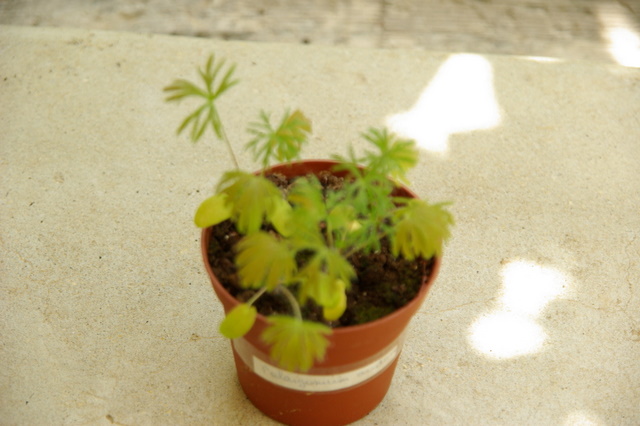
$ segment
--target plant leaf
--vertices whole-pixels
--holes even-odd
[[[311,122],[300,110],[296,110],[292,113],[284,116],[277,133],[281,137],[286,139],[290,142],[296,142],[300,144],[305,142],[308,135],[312,130]]]
[[[270,215],[270,221],[279,234],[285,237],[290,237],[293,230],[291,225],[292,217],[292,207],[284,198],[274,198],[274,207]]]
[[[261,112],[260,120],[249,125],[248,132],[254,135],[253,139],[247,143],[246,147],[254,152],[254,160],[260,161],[265,168],[272,159],[281,162],[288,162],[298,158],[302,146],[307,140],[308,135],[311,131],[311,123],[304,115],[301,111],[297,110],[290,114],[286,112],[277,130],[273,128],[270,122],[269,117],[264,111]]]
[[[222,81],[214,93],[214,97],[218,97],[227,90],[239,82],[238,80],[232,80],[232,76],[235,71],[236,64],[232,64],[229,68],[222,80]]]
[[[293,204],[295,210],[300,211],[305,213],[305,220],[317,223],[326,218],[326,206],[323,197],[322,188],[317,178],[313,177],[309,178],[303,177],[297,179],[289,191],[288,198],[289,202]]]
[[[231,217],[232,210],[227,203],[227,194],[223,193],[212,196],[201,203],[196,212],[194,220],[197,227],[206,228],[218,224]]]
[[[397,210],[394,216],[396,234],[391,235],[392,251],[395,257],[400,254],[408,260],[412,260],[419,256],[426,259],[441,255],[443,242],[450,238],[450,226],[454,223],[452,215],[445,208],[449,203],[429,204],[422,200],[412,199]]]
[[[228,195],[228,203],[231,207],[233,219],[240,233],[247,235],[258,231],[265,220],[270,220],[275,215],[281,214],[282,205],[280,201],[283,197],[279,189],[270,181],[263,177],[240,171],[231,171],[224,174],[219,187],[219,191]]]
[[[352,225],[356,218],[355,214],[355,210],[352,205],[344,204],[338,204],[331,210],[327,217],[327,225],[329,229],[334,230],[338,230],[349,229]]]
[[[326,337],[332,333],[331,328],[319,323],[305,321],[291,317],[278,315],[269,317],[270,326],[262,334],[262,340],[271,346],[270,355],[281,367],[291,371],[298,370],[304,372],[309,370],[316,360],[320,362],[324,359],[329,342]]]
[[[347,299],[346,295],[344,291],[345,287],[345,283],[338,279],[335,284],[342,290],[340,291],[336,291],[338,295],[337,300],[332,306],[323,306],[323,316],[326,320],[331,321],[337,320],[342,316],[346,309],[347,305]]]
[[[171,85],[167,86],[163,89],[166,92],[170,93],[168,97],[164,101],[171,101],[180,100],[186,97],[191,96],[195,96],[206,97],[206,91],[199,88],[194,84],[186,80],[182,79],[176,79]]]
[[[362,134],[364,138],[378,148],[378,152],[367,152],[365,158],[366,164],[368,168],[383,176],[388,176],[402,181],[406,181],[406,172],[417,164],[418,158],[418,153],[414,141],[409,139],[400,139],[385,128],[381,130],[370,128],[367,132]]]
[[[291,213],[288,219],[287,228],[287,237],[289,237],[293,245],[298,251],[305,250],[315,251],[326,247],[327,243],[321,231],[321,222],[325,220],[326,214],[326,207],[324,202],[320,183],[315,177],[309,178],[304,177],[297,179],[293,186],[289,189],[288,200],[292,206]]]
[[[235,68],[235,64],[230,66],[223,77],[221,82],[216,85],[216,79],[218,74],[224,66],[224,59],[216,63],[213,54],[208,59],[204,68],[198,69],[199,75],[205,87],[199,87],[195,84],[183,79],[178,79],[163,89],[169,95],[164,99],[169,102],[176,101],[191,97],[200,98],[203,102],[198,108],[188,115],[178,128],[177,133],[179,134],[191,124],[190,137],[193,142],[197,142],[203,135],[210,123],[217,137],[223,140],[223,132],[222,127],[215,103],[219,96],[239,81],[232,78]]]
[[[380,236],[385,234],[389,216],[395,210],[395,206],[390,195],[394,186],[386,177],[352,168],[349,164],[345,164],[346,169],[352,171],[352,179],[345,181],[342,190],[328,193],[327,205],[330,211],[327,221],[328,225],[335,235],[335,242],[336,246],[347,251],[357,248],[368,252],[380,249]]]
[[[349,286],[352,278],[356,276],[352,265],[336,250],[325,246],[324,248],[319,248],[313,256],[305,265],[297,276],[297,280],[300,284],[299,291],[299,298],[301,303],[305,303],[308,298],[312,298],[318,305],[325,307],[330,307],[335,306],[338,301],[339,294],[344,291],[344,285]]]
[[[219,328],[220,333],[226,337],[232,339],[238,338],[244,336],[252,327],[256,319],[257,311],[255,307],[244,303],[238,305],[228,313],[222,322]]]
[[[237,245],[238,253],[236,257],[236,263],[241,284],[246,287],[256,288],[265,286],[269,290],[273,290],[280,284],[289,284],[297,269],[295,254],[286,242],[278,239],[268,233],[260,231],[243,238]]]

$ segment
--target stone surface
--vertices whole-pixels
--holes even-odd
[[[192,78],[211,50],[237,63],[241,84],[220,101],[226,125],[243,168],[255,168],[248,155],[239,150],[247,139],[244,129],[262,107],[279,115],[286,107],[301,108],[313,120],[315,133],[305,156],[311,158],[342,151],[367,127],[387,124],[418,141],[422,148],[420,165],[411,176],[416,193],[431,200],[452,200],[457,226],[446,250],[441,276],[412,324],[391,390],[381,405],[357,424],[637,424],[640,420],[640,264],[640,73],[636,68],[496,56],[436,54],[413,49],[377,50],[239,42],[90,31],[0,27],[0,173],[3,185],[0,207],[0,361],[0,419],[7,424],[272,424],[246,400],[236,380],[229,343],[215,331],[222,315],[199,258],[199,234],[192,222],[193,211],[231,164],[225,148],[209,140],[195,146],[174,131],[190,104],[165,105],[161,88],[177,77]]]
[[[192,0],[180,2],[169,0],[92,0],[6,0],[0,3],[0,24],[13,25],[78,27],[88,29],[173,34],[230,40],[236,40],[395,48],[402,47],[421,48],[437,51],[553,57],[607,62],[618,61],[611,54],[612,32],[616,43],[633,52],[635,66],[640,66],[640,5],[637,1],[621,0],[594,1],[590,0],[398,0],[337,0],[318,2],[299,0],[274,1],[234,0]]]

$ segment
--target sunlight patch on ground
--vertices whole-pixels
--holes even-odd
[[[512,312],[499,311],[482,317],[472,326],[471,341],[474,347],[481,352],[494,358],[501,359],[510,358],[535,352],[541,348],[546,338],[544,330],[531,318]]]
[[[493,68],[489,61],[479,55],[465,54],[457,54],[449,57],[426,88],[422,92],[414,106],[410,110],[388,117],[386,124],[390,130],[404,137],[415,139],[420,148],[434,152],[445,153],[448,148],[448,140],[451,135],[456,133],[490,129],[499,125],[501,121],[500,109],[496,99],[493,81]]]
[[[621,5],[612,3],[604,3],[598,6],[597,13],[602,28],[601,31],[602,36],[608,44],[608,50],[612,57],[621,65],[631,67],[640,67],[640,30],[637,25],[633,23],[627,12]]]
[[[600,426],[605,424],[598,418],[591,413],[584,411],[577,411],[570,414],[567,418],[563,424],[563,426]]]
[[[492,358],[499,359],[506,359],[537,352],[541,349],[547,337],[543,328],[538,324],[537,319],[547,304],[564,293],[566,289],[567,281],[563,274],[556,269],[539,265],[533,262],[519,260],[508,263],[502,270],[503,291],[496,309],[478,318],[471,327],[469,339],[471,344],[475,349]]]
[[[560,58],[547,57],[537,56],[522,56],[522,58],[535,62],[542,63],[557,63],[564,62],[564,60]]]

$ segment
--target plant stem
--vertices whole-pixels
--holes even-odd
[[[326,237],[328,244],[329,247],[333,247],[335,246],[334,244],[333,231],[329,224],[325,222],[326,224]]]
[[[224,129],[224,127],[220,126],[220,130],[223,138],[231,155],[233,161],[235,165],[236,169],[240,169],[238,161],[233,150],[230,142],[228,138]]]
[[[248,305],[252,305],[255,301],[265,293],[267,289],[265,286],[258,291],[246,302]]]
[[[350,247],[343,255],[346,259],[350,257],[357,252],[364,249],[365,245],[361,244],[362,245],[355,246],[355,245]],[[381,240],[386,237],[390,237],[390,233],[384,231],[380,231],[377,235],[376,239]]]
[[[294,316],[299,320],[302,320],[302,316],[300,307],[296,299],[290,291],[285,287],[281,285],[279,287],[278,285],[278,290],[283,293],[292,307],[294,312]]]

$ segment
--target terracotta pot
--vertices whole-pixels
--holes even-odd
[[[267,319],[259,314],[255,324],[244,338],[232,340],[232,346],[238,377],[243,390],[256,407],[271,418],[290,425],[343,425],[364,417],[380,403],[389,388],[402,346],[403,333],[411,318],[419,308],[439,270],[440,262],[438,257],[433,265],[431,272],[425,279],[419,292],[408,304],[393,313],[382,318],[365,324],[334,329],[324,361],[316,365],[305,374],[292,373],[279,368],[268,358],[269,349],[259,337],[267,325]],[[227,313],[239,303],[230,295],[214,275],[207,257],[211,228],[202,231],[202,255],[215,292],[222,303]],[[328,170],[336,163],[331,161],[305,161],[289,165],[275,166],[271,169],[290,177]],[[415,194],[405,188],[401,188],[396,195],[416,198]]]

